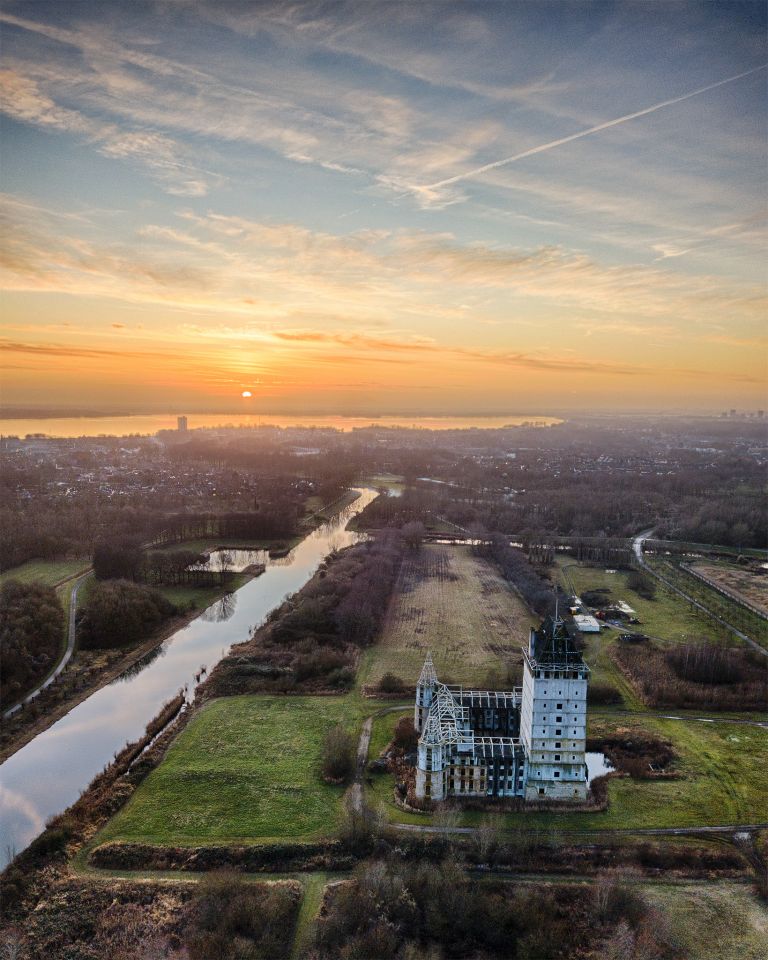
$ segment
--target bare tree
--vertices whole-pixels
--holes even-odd
[[[433,823],[439,830],[448,834],[452,832],[459,826],[461,818],[461,809],[456,805],[449,802],[443,802],[437,808],[433,816]]]
[[[416,551],[420,550],[425,536],[425,529],[424,524],[418,521],[413,521],[403,525],[401,531],[404,541],[410,550]]]
[[[337,725],[328,729],[323,742],[322,765],[324,779],[344,782],[350,779],[354,770],[355,760],[355,742],[353,737],[342,725]]]
[[[25,953],[23,936],[19,931],[14,928],[8,928],[2,933],[0,941],[0,957],[4,960],[21,960]]]
[[[473,836],[474,845],[478,858],[481,863],[486,863],[490,862],[498,847],[501,829],[500,817],[494,815],[485,819],[477,830]]]
[[[215,556],[215,568],[219,574],[220,583],[223,584],[230,574],[233,563],[233,556],[227,551],[218,551]]]

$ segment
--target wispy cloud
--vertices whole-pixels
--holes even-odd
[[[549,247],[514,249],[456,242],[450,235],[408,231],[358,231],[336,236],[292,223],[264,223],[236,216],[183,214],[178,226],[147,225],[140,230],[140,241],[100,247],[57,226],[38,210],[20,206],[12,200],[0,207],[7,223],[0,254],[6,288],[20,290],[55,290],[136,301],[195,306],[217,313],[251,314],[265,319],[295,315],[338,316],[340,303],[348,314],[367,326],[371,320],[396,324],[398,318],[423,316],[447,319],[471,315],[477,320],[503,320],[505,299],[511,295],[541,301],[565,318],[574,308],[630,317],[635,323],[662,320],[679,330],[681,323],[694,323],[698,329],[718,321],[724,310],[745,320],[760,318],[766,305],[763,285],[724,284],[721,278],[702,274],[680,275],[661,268],[641,265],[609,266],[587,256]]]
[[[332,333],[320,331],[283,330],[273,332],[272,336],[281,341],[321,344],[330,343],[358,348],[362,347],[373,350],[406,352],[429,351],[435,348],[435,341],[428,338],[416,337],[398,340],[361,334],[337,333]]]
[[[251,367],[290,380],[390,385],[391,390],[483,391],[489,382],[503,398],[510,384],[610,382],[616,376],[637,392],[677,362],[713,394],[718,377],[755,377],[765,312],[763,196],[765,147],[759,86],[762,34],[750,23],[707,5],[673,5],[662,19],[645,4],[370,4],[300,0],[237,4],[197,0],[149,5],[33,4],[8,0],[0,14],[4,29],[3,109],[8,118],[10,177],[15,196],[0,202],[5,220],[0,265],[15,343],[74,349],[210,351],[210,375],[202,362],[193,369],[201,381],[225,383]],[[97,367],[97,356],[15,352],[15,363]]]
[[[185,149],[171,138],[155,131],[143,130],[124,130],[112,124],[95,120],[76,110],[59,105],[41,89],[35,80],[12,69],[0,70],[0,110],[14,119],[40,127],[74,134],[94,146],[104,156],[141,165],[171,194],[183,196],[204,196],[208,191],[211,177],[185,158]]]
[[[0,351],[7,354],[23,354],[42,357],[89,359],[113,358],[123,356],[127,358],[145,360],[159,357],[166,359],[167,353],[154,353],[147,351],[126,351],[122,349],[108,349],[85,347],[78,347],[70,345],[49,343],[35,343],[7,340],[0,340]]]
[[[763,64],[749,70],[720,80],[673,98],[665,100],[642,109],[595,125],[588,128],[517,153],[426,185],[411,185],[410,189],[424,199],[440,201],[445,188],[466,180],[474,179],[492,170],[509,165],[523,159],[537,155],[639,118],[693,98],[707,92],[742,79],[766,68],[768,64]]]

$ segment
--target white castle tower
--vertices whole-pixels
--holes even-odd
[[[520,735],[527,757],[525,799],[584,800],[587,793],[587,775],[585,758],[587,694],[589,672],[580,651],[576,650],[563,620],[548,617],[539,630],[531,630],[528,650],[524,650],[524,667]]]
[[[425,722],[434,695],[438,680],[430,652],[428,652],[417,683],[414,716],[414,725],[416,732],[421,732]]]

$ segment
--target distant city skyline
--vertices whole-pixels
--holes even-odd
[[[764,409],[768,383],[765,274],[766,12],[764,3],[232,3],[213,0],[65,4],[41,1],[3,4],[2,166],[3,405],[30,408],[189,413],[212,411],[378,414],[553,413],[575,411]]]

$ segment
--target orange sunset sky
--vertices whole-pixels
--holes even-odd
[[[252,391],[249,410],[267,412],[450,413],[753,408],[766,406],[764,6],[760,4],[231,3],[192,1],[145,4],[7,2],[0,13],[3,30],[3,338],[2,401],[5,408],[146,411],[243,411],[242,390]]]

